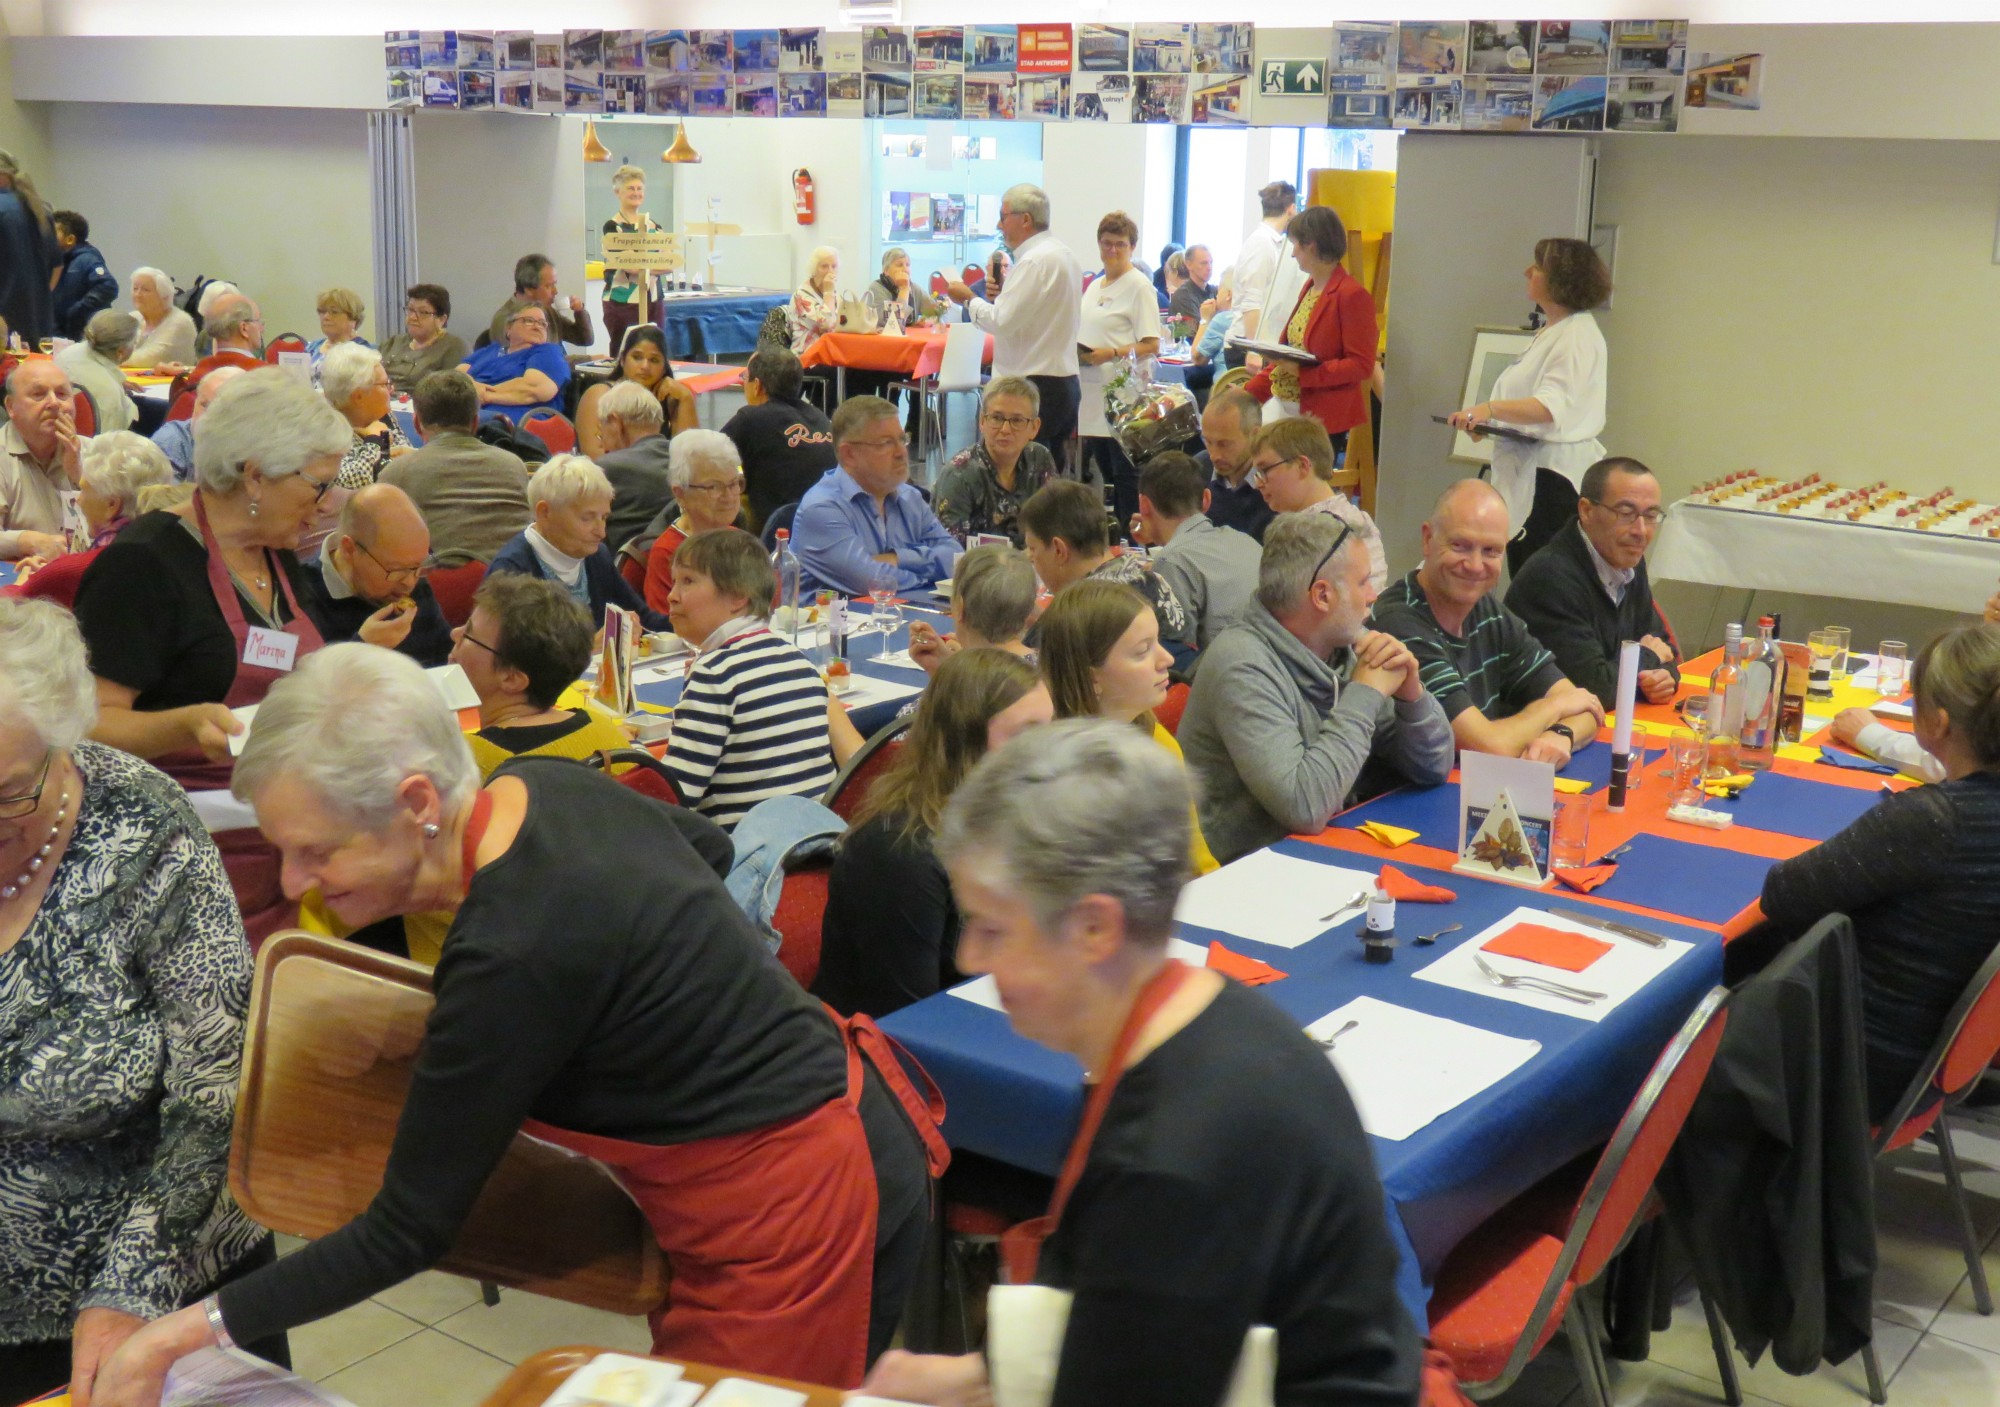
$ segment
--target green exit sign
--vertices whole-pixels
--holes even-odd
[[[1322,96],[1326,93],[1325,81],[1327,61],[1323,59],[1268,59],[1261,62],[1261,93],[1268,96]]]

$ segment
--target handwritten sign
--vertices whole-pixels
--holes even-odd
[[[602,258],[607,265],[619,268],[633,268],[644,267],[656,270],[673,270],[682,267],[682,257],[679,237],[671,232],[650,230],[626,232],[607,232],[602,237]]]
[[[243,659],[243,663],[279,672],[290,672],[293,668],[299,641],[298,637],[285,631],[254,626],[247,629]]]

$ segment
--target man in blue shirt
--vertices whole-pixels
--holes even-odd
[[[792,542],[808,588],[830,587],[853,595],[866,594],[883,564],[894,568],[897,590],[923,590],[951,574],[961,549],[918,491],[908,484],[908,452],[900,417],[894,405],[880,397],[858,396],[843,402],[831,420],[837,467],[827,471],[802,497],[792,525]]]
[[[496,341],[476,351],[458,369],[467,372],[478,385],[482,421],[496,412],[516,421],[536,408],[561,409],[563,386],[570,380],[571,368],[561,348],[549,342],[548,310],[533,302],[513,312],[505,323],[505,343]]]

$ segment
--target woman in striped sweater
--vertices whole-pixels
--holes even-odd
[[[674,714],[672,737],[665,760],[687,806],[729,829],[757,802],[779,795],[820,796],[836,772],[829,734],[829,696],[824,680],[807,656],[767,627],[776,585],[774,569],[756,539],[736,528],[696,534],[675,552],[669,610],[675,632],[698,651]]]

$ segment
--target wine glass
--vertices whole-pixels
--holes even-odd
[[[892,563],[877,563],[870,574],[868,595],[871,603],[873,627],[882,632],[883,638],[878,648],[878,658],[888,652],[889,637],[901,623],[900,609],[895,600],[899,582],[899,569]]]

